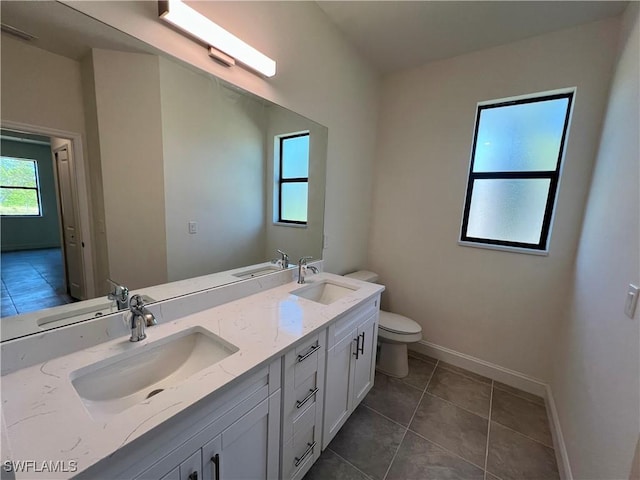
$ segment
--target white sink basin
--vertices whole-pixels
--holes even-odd
[[[351,293],[357,290],[357,288],[350,287],[327,281],[323,281],[319,282],[315,282],[310,285],[291,292],[294,295],[326,305],[330,304]]]
[[[119,413],[155,395],[160,394],[165,389],[176,385],[203,369],[208,367],[237,352],[237,348],[208,331],[196,327],[165,338],[148,345],[139,345],[139,351],[135,348],[128,352],[80,369],[71,374],[72,383],[92,417],[97,420],[103,419]],[[154,335],[150,328],[149,335]]]
[[[270,265],[268,266],[263,266],[258,268],[246,270],[233,274],[233,276],[243,279],[247,279],[261,276],[275,272],[282,271],[282,268],[276,265]]]
[[[56,308],[56,310],[62,310],[57,313],[38,318],[37,323],[39,327],[48,329],[54,327],[70,324],[79,321],[110,314],[118,311],[114,301],[106,301],[102,303],[86,305],[84,301],[77,304],[72,303]],[[146,305],[156,301],[147,295],[141,295]]]

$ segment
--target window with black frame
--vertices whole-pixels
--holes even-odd
[[[574,93],[574,89],[556,93],[546,93],[505,101],[484,102],[478,105],[460,239],[461,244],[491,248],[518,249],[532,253],[548,251],[551,227],[567,136]]]
[[[278,187],[278,222],[302,225],[307,225],[309,172],[309,132],[279,137],[279,164]]]
[[[38,178],[37,162],[31,159],[15,158],[2,156],[0,159],[0,215],[5,216],[41,216],[41,208]]]

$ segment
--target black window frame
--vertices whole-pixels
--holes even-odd
[[[474,246],[503,247],[507,249],[515,248],[533,252],[547,252],[548,248],[552,220],[557,198],[557,194],[563,160],[575,93],[574,88],[573,90],[552,94],[544,93],[524,98],[488,103],[478,104],[476,114],[474,133],[468,177],[460,239],[461,242],[470,244]],[[473,172],[474,166],[478,133],[482,111],[496,108],[561,99],[565,97],[568,101],[556,166],[555,170],[537,171],[509,171]],[[474,184],[477,179],[549,179],[550,183],[540,236],[540,241],[536,244],[467,236],[467,230]]]
[[[302,137],[309,137],[309,146],[310,144],[310,132],[305,132],[289,135],[284,135],[279,137],[279,168],[277,184],[278,183],[278,218],[277,223],[297,225],[308,225],[308,202],[307,205],[307,221],[299,221],[283,219],[282,216],[282,185],[288,183],[304,183],[309,184],[309,177],[299,177],[283,178],[283,167],[284,145],[285,141],[290,139]]]
[[[0,190],[6,189],[9,190],[35,190],[38,208],[38,214],[1,214],[0,217],[12,218],[27,217],[31,218],[43,216],[38,168],[38,161],[35,159],[6,156],[2,155],[2,158],[21,161],[32,162],[34,167],[35,187],[16,186],[6,185],[2,184],[2,180],[0,180]]]

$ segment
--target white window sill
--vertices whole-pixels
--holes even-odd
[[[289,227],[298,228],[302,228],[306,229],[308,225],[309,224],[299,224],[291,223],[277,222],[273,222],[273,225],[276,226]]]
[[[471,247],[485,249],[504,251],[512,253],[517,253],[533,255],[540,256],[549,256],[549,250],[536,250],[518,247],[514,247],[499,245],[487,244],[458,240],[458,245],[467,247]]]

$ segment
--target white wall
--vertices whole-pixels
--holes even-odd
[[[370,206],[378,95],[378,78],[314,2],[194,2],[193,6],[247,42],[278,61],[278,73],[274,78],[264,80],[240,68],[227,69],[212,61],[204,48],[157,21],[157,2],[67,2],[77,9],[226,80],[327,126],[329,130],[325,224],[325,231],[329,237],[329,248],[323,252],[326,270],[342,273],[365,265],[367,256],[366,248],[370,221]]]
[[[574,284],[558,340],[551,383],[574,479],[628,479],[640,429],[640,344],[639,311],[632,320],[623,314],[628,283],[640,284],[640,193],[640,149],[639,145],[640,119],[640,60],[639,3],[632,3],[624,17],[619,57],[611,89],[574,270]]]
[[[196,73],[173,61],[160,58],[160,81],[161,93],[168,276],[169,282],[262,262],[265,242],[265,186],[264,182],[266,163],[264,156],[265,106],[254,98],[228,89],[207,75]],[[188,232],[188,221],[197,221],[198,231],[195,235]]]
[[[425,340],[543,380],[550,378],[552,348],[574,257],[615,54],[618,21],[614,19],[556,32],[438,62],[388,76],[383,83],[378,136],[369,267],[381,275],[381,280],[388,288],[383,297],[383,308],[409,316],[421,324]],[[578,86],[549,256],[537,256],[458,246],[460,227],[477,102],[573,86]]]
[[[316,258],[321,257],[323,238],[323,219],[325,198],[327,139],[327,129],[295,113],[272,105],[268,110],[268,123],[266,137],[267,172],[266,179],[267,192],[266,209],[266,238],[264,258],[278,258],[277,249],[284,251],[289,255],[291,262],[295,262],[303,256],[312,256]],[[309,158],[308,211],[307,223],[304,227],[274,224],[274,220],[277,216],[277,209],[274,217],[274,195],[277,199],[277,184],[275,180],[274,166],[279,163],[279,143],[275,137],[307,130],[309,134]]]
[[[92,55],[100,157],[100,162],[103,190],[110,193],[104,197],[105,226],[108,250],[109,274],[112,279],[133,289],[167,283],[167,267],[164,198],[164,182],[160,96],[159,57],[152,55],[127,53],[108,50],[92,49]]]
[[[39,49],[2,33],[0,44],[2,60],[2,68],[0,80],[2,101],[1,106],[2,119],[31,125],[84,134],[84,117],[81,74],[79,62]]]

